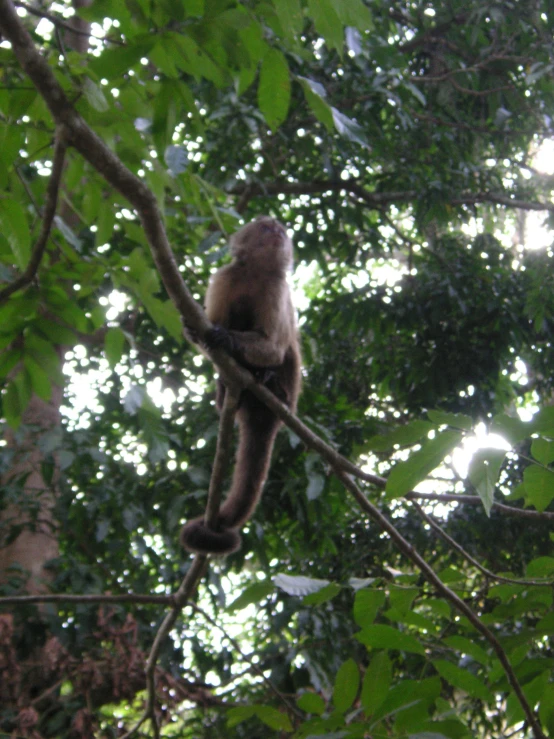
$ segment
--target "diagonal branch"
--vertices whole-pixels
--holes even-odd
[[[23,274],[5,287],[0,290],[0,302],[8,298],[11,294],[28,285],[32,282],[36,274],[43,256],[50,234],[57,207],[59,188],[63,171],[67,142],[67,135],[64,127],[60,125],[56,130],[52,172],[48,183],[41,230],[33,249],[29,262]]]

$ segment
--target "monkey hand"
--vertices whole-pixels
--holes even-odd
[[[195,329],[188,325],[189,324],[184,324],[183,331],[185,338],[190,342],[194,344],[199,344],[200,340],[198,334]]]
[[[230,331],[223,327],[215,324],[212,328],[207,331],[204,338],[206,346],[210,349],[221,349],[234,356],[237,352],[237,348],[236,343]]]

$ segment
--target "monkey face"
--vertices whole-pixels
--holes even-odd
[[[283,225],[273,218],[266,216],[260,216],[243,227],[232,237],[230,244],[233,255],[240,260],[263,260],[268,267],[280,267],[286,269],[292,262],[292,244]]]

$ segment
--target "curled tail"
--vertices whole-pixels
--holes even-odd
[[[185,524],[181,532],[181,544],[188,551],[207,553],[227,554],[237,550],[242,542],[238,530],[251,516],[259,500],[270,462],[274,442],[280,423],[267,407],[250,393],[246,391],[243,395],[237,415],[239,423],[239,440],[231,488],[219,511],[217,520],[213,528],[208,528],[205,524],[202,516]]]

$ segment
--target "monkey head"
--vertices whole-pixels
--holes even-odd
[[[285,270],[292,266],[293,246],[283,225],[275,219],[268,216],[260,216],[253,221],[245,225],[231,237],[230,245],[231,253],[239,262],[248,260],[249,262],[256,261],[270,269],[277,267]]]

